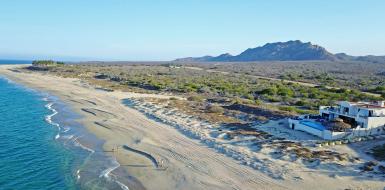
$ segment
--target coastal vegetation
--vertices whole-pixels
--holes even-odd
[[[385,98],[385,85],[383,86],[378,86],[374,88],[367,90],[374,93],[381,94],[382,97]]]
[[[200,138],[208,134],[224,143],[229,150],[233,149],[227,145],[234,140],[242,142],[234,146],[234,150],[239,150],[238,146],[249,148],[247,143],[253,142],[251,151],[255,154],[269,154],[273,160],[288,161],[284,159],[289,158],[291,162],[313,163],[324,166],[330,164],[354,164],[366,173],[381,171],[382,165],[376,166],[366,165],[348,152],[341,152],[325,147],[321,149],[306,141],[300,142],[293,141],[293,139],[309,138],[298,134],[291,134],[285,126],[285,118],[292,117],[306,113],[317,113],[319,105],[331,105],[340,100],[357,101],[372,101],[384,99],[376,93],[383,89],[377,86],[372,91],[344,86],[325,85],[320,81],[331,80],[317,77],[319,81],[314,83],[305,82],[295,79],[294,74],[289,78],[259,77],[250,73],[228,70],[220,70],[221,65],[176,65],[172,63],[166,64],[142,64],[120,65],[93,64],[87,65],[78,64],[68,65],[55,65],[43,71],[38,71],[46,74],[79,79],[97,90],[112,91],[116,90],[145,93],[172,95],[165,98],[147,97],[129,98],[122,101],[144,113],[149,117],[173,126],[187,134],[191,134],[195,138]],[[237,158],[255,168],[268,167],[264,164],[258,165],[254,161],[250,161],[248,155],[244,157],[243,152]],[[338,131],[344,131],[348,128],[342,121],[336,121],[328,124]],[[273,176],[284,177],[269,168],[266,172]],[[381,156],[383,149],[379,148],[372,153]],[[325,142],[333,147],[335,142]],[[217,141],[203,141],[201,142],[217,143]],[[97,126],[107,126],[98,122]],[[36,72],[27,69],[26,72]],[[375,159],[382,159],[376,155]],[[251,142],[250,138],[254,138]]]
[[[303,75],[293,74],[286,74],[284,78],[274,80],[255,77],[253,73],[253,64],[246,72],[241,64],[234,69],[234,66],[229,66],[227,70],[224,70],[224,65],[218,64],[214,66],[205,64],[200,66],[183,65],[170,63],[166,64],[161,64],[102,65],[95,64],[87,65],[69,65],[58,67],[49,67],[49,72],[61,76],[79,78],[86,80],[105,89],[117,89],[129,91],[156,93],[160,92],[178,94],[187,97],[188,101],[199,103],[207,112],[220,114],[227,111],[222,108],[233,104],[244,105],[250,107],[257,107],[265,109],[281,111],[290,114],[316,113],[320,105],[330,105],[337,101],[343,100],[352,101],[375,101],[383,98],[364,92],[358,88],[353,88],[348,85],[344,86],[334,87],[324,85],[323,81],[335,81],[336,75],[327,75],[313,74],[317,85],[309,86],[294,81],[299,81],[307,75],[305,70]],[[41,61],[37,64],[50,65],[64,65],[57,62],[51,61]],[[378,92],[382,89],[378,85],[373,92]]]
[[[190,63],[189,66],[202,68],[202,69],[215,71],[236,73],[243,75],[254,76],[260,78],[272,78],[287,81],[287,80],[312,84],[325,87],[332,87],[349,89],[353,89],[366,92],[378,92],[377,87],[385,86],[385,70],[384,63],[374,63],[355,61],[342,61],[338,62],[324,61],[275,61],[270,62],[253,62],[237,63],[215,64]]]
[[[40,71],[48,71],[54,67],[64,66],[64,62],[49,60],[35,60],[32,62],[32,66],[29,66],[28,68],[29,70]]]
[[[32,63],[33,66],[53,66],[60,65],[64,65],[64,62],[49,60],[34,60]]]

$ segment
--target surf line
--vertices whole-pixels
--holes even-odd
[[[50,102],[50,101],[46,96],[44,99],[43,97],[43,101],[49,102],[49,103],[44,106],[53,113],[50,114],[45,116],[45,118],[46,122],[52,125],[57,127],[59,131],[55,138],[56,139],[60,138],[60,136],[61,126],[57,123],[53,121],[52,120],[53,117],[59,113],[56,109],[53,108],[54,102]],[[90,154],[88,155],[86,160],[88,160],[95,152],[96,151],[80,143],[78,139],[82,137],[83,136],[78,136],[74,138],[73,137],[75,136],[71,135],[71,138],[68,140],[71,140],[78,146],[85,150],[90,152]],[[111,172],[120,167],[120,165],[115,159],[114,161],[114,165],[102,171],[99,177],[103,177],[107,179],[111,179]],[[121,189],[125,190],[129,190],[129,188],[124,184],[116,179],[112,180],[117,183],[120,187]],[[78,181],[81,177],[80,172],[81,174],[81,169],[76,170],[76,177]],[[64,128],[64,132],[66,132],[71,129],[67,128],[68,129]]]
[[[48,102],[50,103],[45,105],[46,108],[52,112],[53,113],[45,116],[45,121],[51,125],[56,126],[58,128],[58,132],[55,137],[55,139],[61,138],[60,137],[60,132],[61,128],[59,124],[55,122],[52,121],[52,117],[58,114],[58,111],[52,107],[54,104],[54,103],[49,101],[48,98],[43,98],[43,100]]]
[[[86,146],[85,146],[78,141],[78,139],[82,137],[83,136],[78,136],[72,139],[71,137],[73,144],[74,142],[74,145],[80,147],[85,150],[90,152],[90,153],[84,161],[83,163],[86,163],[95,152],[96,151],[92,149]],[[82,168],[83,167],[79,168],[76,172],[77,179],[78,181],[81,177],[80,173]]]
[[[111,178],[111,175],[116,176],[111,173],[111,172],[120,167],[121,166],[119,162],[118,162],[115,157],[114,160],[114,164],[116,164],[102,171],[100,175],[99,174],[99,178],[102,178],[103,177],[109,180],[112,180],[119,185],[121,189],[125,190],[129,190],[128,186],[127,186],[121,182],[117,179],[115,178]]]

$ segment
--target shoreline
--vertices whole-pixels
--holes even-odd
[[[141,94],[115,91],[109,92],[99,90],[82,82],[78,79],[63,78],[35,73],[16,73],[6,69],[16,66],[0,66],[0,73],[19,83],[23,84],[31,88],[49,92],[58,97],[82,117],[79,121],[88,131],[104,141],[103,149],[110,155],[116,157],[122,168],[142,182],[146,189],[323,189],[320,187],[337,190],[338,184],[328,184],[329,180],[320,182],[328,178],[320,178],[317,184],[307,181],[294,181],[273,179],[263,172],[244,165],[238,161],[223,154],[216,152],[196,139],[192,139],[187,137],[174,128],[147,118],[144,114],[123,104],[122,100],[134,97],[146,97],[169,98],[171,96],[151,94]],[[154,166],[153,160],[163,163],[164,170]],[[147,154],[139,154],[132,150],[137,150]],[[148,159],[147,153],[154,159]],[[308,179],[317,179],[318,175]],[[124,146],[128,146],[131,150],[127,150]],[[358,183],[353,187],[360,187]],[[349,182],[345,180],[339,183]],[[379,187],[377,183],[374,187]]]
[[[242,165],[224,155],[217,153],[202,145],[198,141],[187,138],[176,130],[147,118],[138,111],[123,105],[121,101],[126,98],[142,96],[142,94],[121,92],[107,92],[95,89],[83,83],[77,79],[71,79],[33,73],[20,73],[7,70],[16,67],[20,67],[20,65],[2,66],[0,68],[0,74],[5,76],[16,82],[32,88],[48,92],[58,97],[72,107],[74,111],[83,117],[78,122],[99,138],[105,141],[103,148],[108,154],[117,145],[126,145],[138,150],[152,154],[157,159],[170,164],[165,171],[147,166],[153,164],[146,158],[127,151],[119,150],[119,153],[114,155],[122,167],[144,184],[146,189],[176,189],[180,188],[193,189],[254,189],[258,187],[262,189],[285,189],[284,187],[264,174]],[[145,97],[155,96],[159,98],[169,98],[170,96],[162,95],[146,94]],[[95,122],[102,123],[108,125],[110,129],[98,126]],[[81,110],[85,108],[97,113],[94,115]],[[191,155],[191,151],[196,151],[197,155]],[[187,160],[183,160],[184,157],[192,157]],[[118,118],[114,117],[119,114]]]
[[[85,129],[86,128],[77,122],[77,120],[82,117],[77,113],[73,112],[69,104],[64,103],[58,98],[48,93],[44,93],[43,101],[47,103],[45,106],[51,113],[45,116],[45,120],[53,127],[58,128],[57,133],[53,140],[63,145],[63,148],[67,149],[74,154],[77,163],[72,166],[74,170],[73,176],[77,186],[87,188],[85,189],[96,187],[104,187],[108,189],[119,187],[124,190],[129,189],[127,183],[120,182],[116,175],[111,173],[120,167],[120,165],[114,157],[105,153],[102,146],[104,142],[89,131]],[[132,177],[127,173],[119,171],[121,176],[128,177]],[[141,189],[141,184],[135,181],[136,182],[132,184],[138,187],[134,189]],[[94,180],[99,178],[101,180]]]
[[[40,101],[44,104],[44,108],[49,112],[44,115],[44,120],[55,134],[52,138],[52,141],[73,155],[74,162],[71,166],[73,180],[75,181],[74,185],[77,187],[84,187],[89,188],[96,187],[116,188],[117,184],[122,190],[129,189],[126,184],[118,181],[115,176],[110,176],[111,172],[121,166],[116,160],[116,158],[105,154],[102,148],[103,142],[88,131],[81,125],[77,121],[81,116],[73,111],[69,105],[63,102],[57,97],[45,91],[39,90],[15,81],[6,76],[0,75],[0,78],[5,80],[18,88],[28,91],[30,91],[38,96]],[[92,180],[103,177],[102,183],[90,182]],[[92,166],[94,165],[89,161],[96,160],[103,164]],[[128,174],[120,172],[123,176],[128,176]],[[134,188],[138,190],[142,188]]]

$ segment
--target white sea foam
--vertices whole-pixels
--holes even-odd
[[[71,130],[70,129],[69,127],[64,127],[63,132],[64,133],[66,133]]]
[[[78,141],[78,139],[82,136],[77,136],[79,137],[74,138],[74,141],[73,139],[75,146],[78,146],[92,153],[96,152],[92,149],[86,146],[85,146]]]
[[[63,127],[63,130],[58,123],[52,121],[52,117],[58,114],[57,110],[53,108],[54,103],[52,101],[44,106],[49,110],[52,111],[52,114],[46,116],[45,118],[46,122],[54,126],[58,127],[59,132],[55,137],[55,139],[59,139],[61,137],[60,135],[60,130],[65,133],[69,131],[71,129],[68,127]],[[115,160],[113,161],[114,165],[102,171],[99,177],[103,177],[109,180],[113,180],[115,182],[119,185],[121,189],[125,190],[129,190],[129,189],[126,185],[119,181],[115,179],[111,179],[110,174],[113,171],[119,167],[120,167],[120,164]],[[75,146],[81,147],[81,148],[90,152],[90,155],[94,153],[96,151],[80,143],[78,139],[82,137],[80,136],[74,138],[74,135],[65,135],[61,138],[71,140],[73,141]],[[77,170],[76,175],[78,180],[81,178],[80,174],[80,170]],[[46,97],[42,99],[45,101],[47,102],[50,100]]]
[[[114,159],[113,164],[114,165],[102,171],[100,175],[99,176],[100,178],[103,177],[109,180],[113,180],[115,182],[124,190],[129,190],[129,189],[126,185],[119,181],[115,179],[112,179],[110,175],[110,173],[119,167],[120,167],[120,164],[115,160],[117,159]]]
[[[117,184],[124,190],[129,190],[129,188],[124,184],[119,181],[116,181]]]
[[[52,117],[58,114],[58,111],[52,107],[55,104],[52,102],[49,103],[44,106],[53,113],[52,114],[45,116],[45,118],[46,122],[50,124],[51,125],[56,126],[58,128],[58,132],[56,136],[55,134],[55,140],[59,139],[60,137],[60,129],[61,129],[59,124],[55,122],[52,121]],[[42,99],[45,101],[49,101],[47,97],[46,97]]]
[[[44,106],[51,111],[52,111],[52,114],[48,115],[45,117],[46,121],[50,124],[58,127],[60,126],[59,124],[52,121],[52,117],[58,114],[57,110],[53,108],[52,107],[53,103],[49,103]]]
[[[102,171],[99,177],[104,177],[108,179],[110,178],[109,175],[112,171],[121,166],[120,165],[115,159],[114,161],[114,165]]]
[[[73,135],[66,135],[62,136],[63,139],[67,139],[70,140],[75,136]]]
[[[76,175],[77,173],[77,180],[81,179],[80,178],[80,170],[77,170]]]

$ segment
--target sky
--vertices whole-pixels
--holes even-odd
[[[209,55],[218,55],[224,53],[238,54],[248,48],[260,46],[270,42],[294,40],[308,41],[322,46],[333,53],[344,52],[353,55],[385,55],[385,0],[235,0],[32,0],[0,0],[0,59],[52,59],[68,61],[85,60],[109,60],[116,61],[120,60],[141,61],[165,61],[183,57]]]

